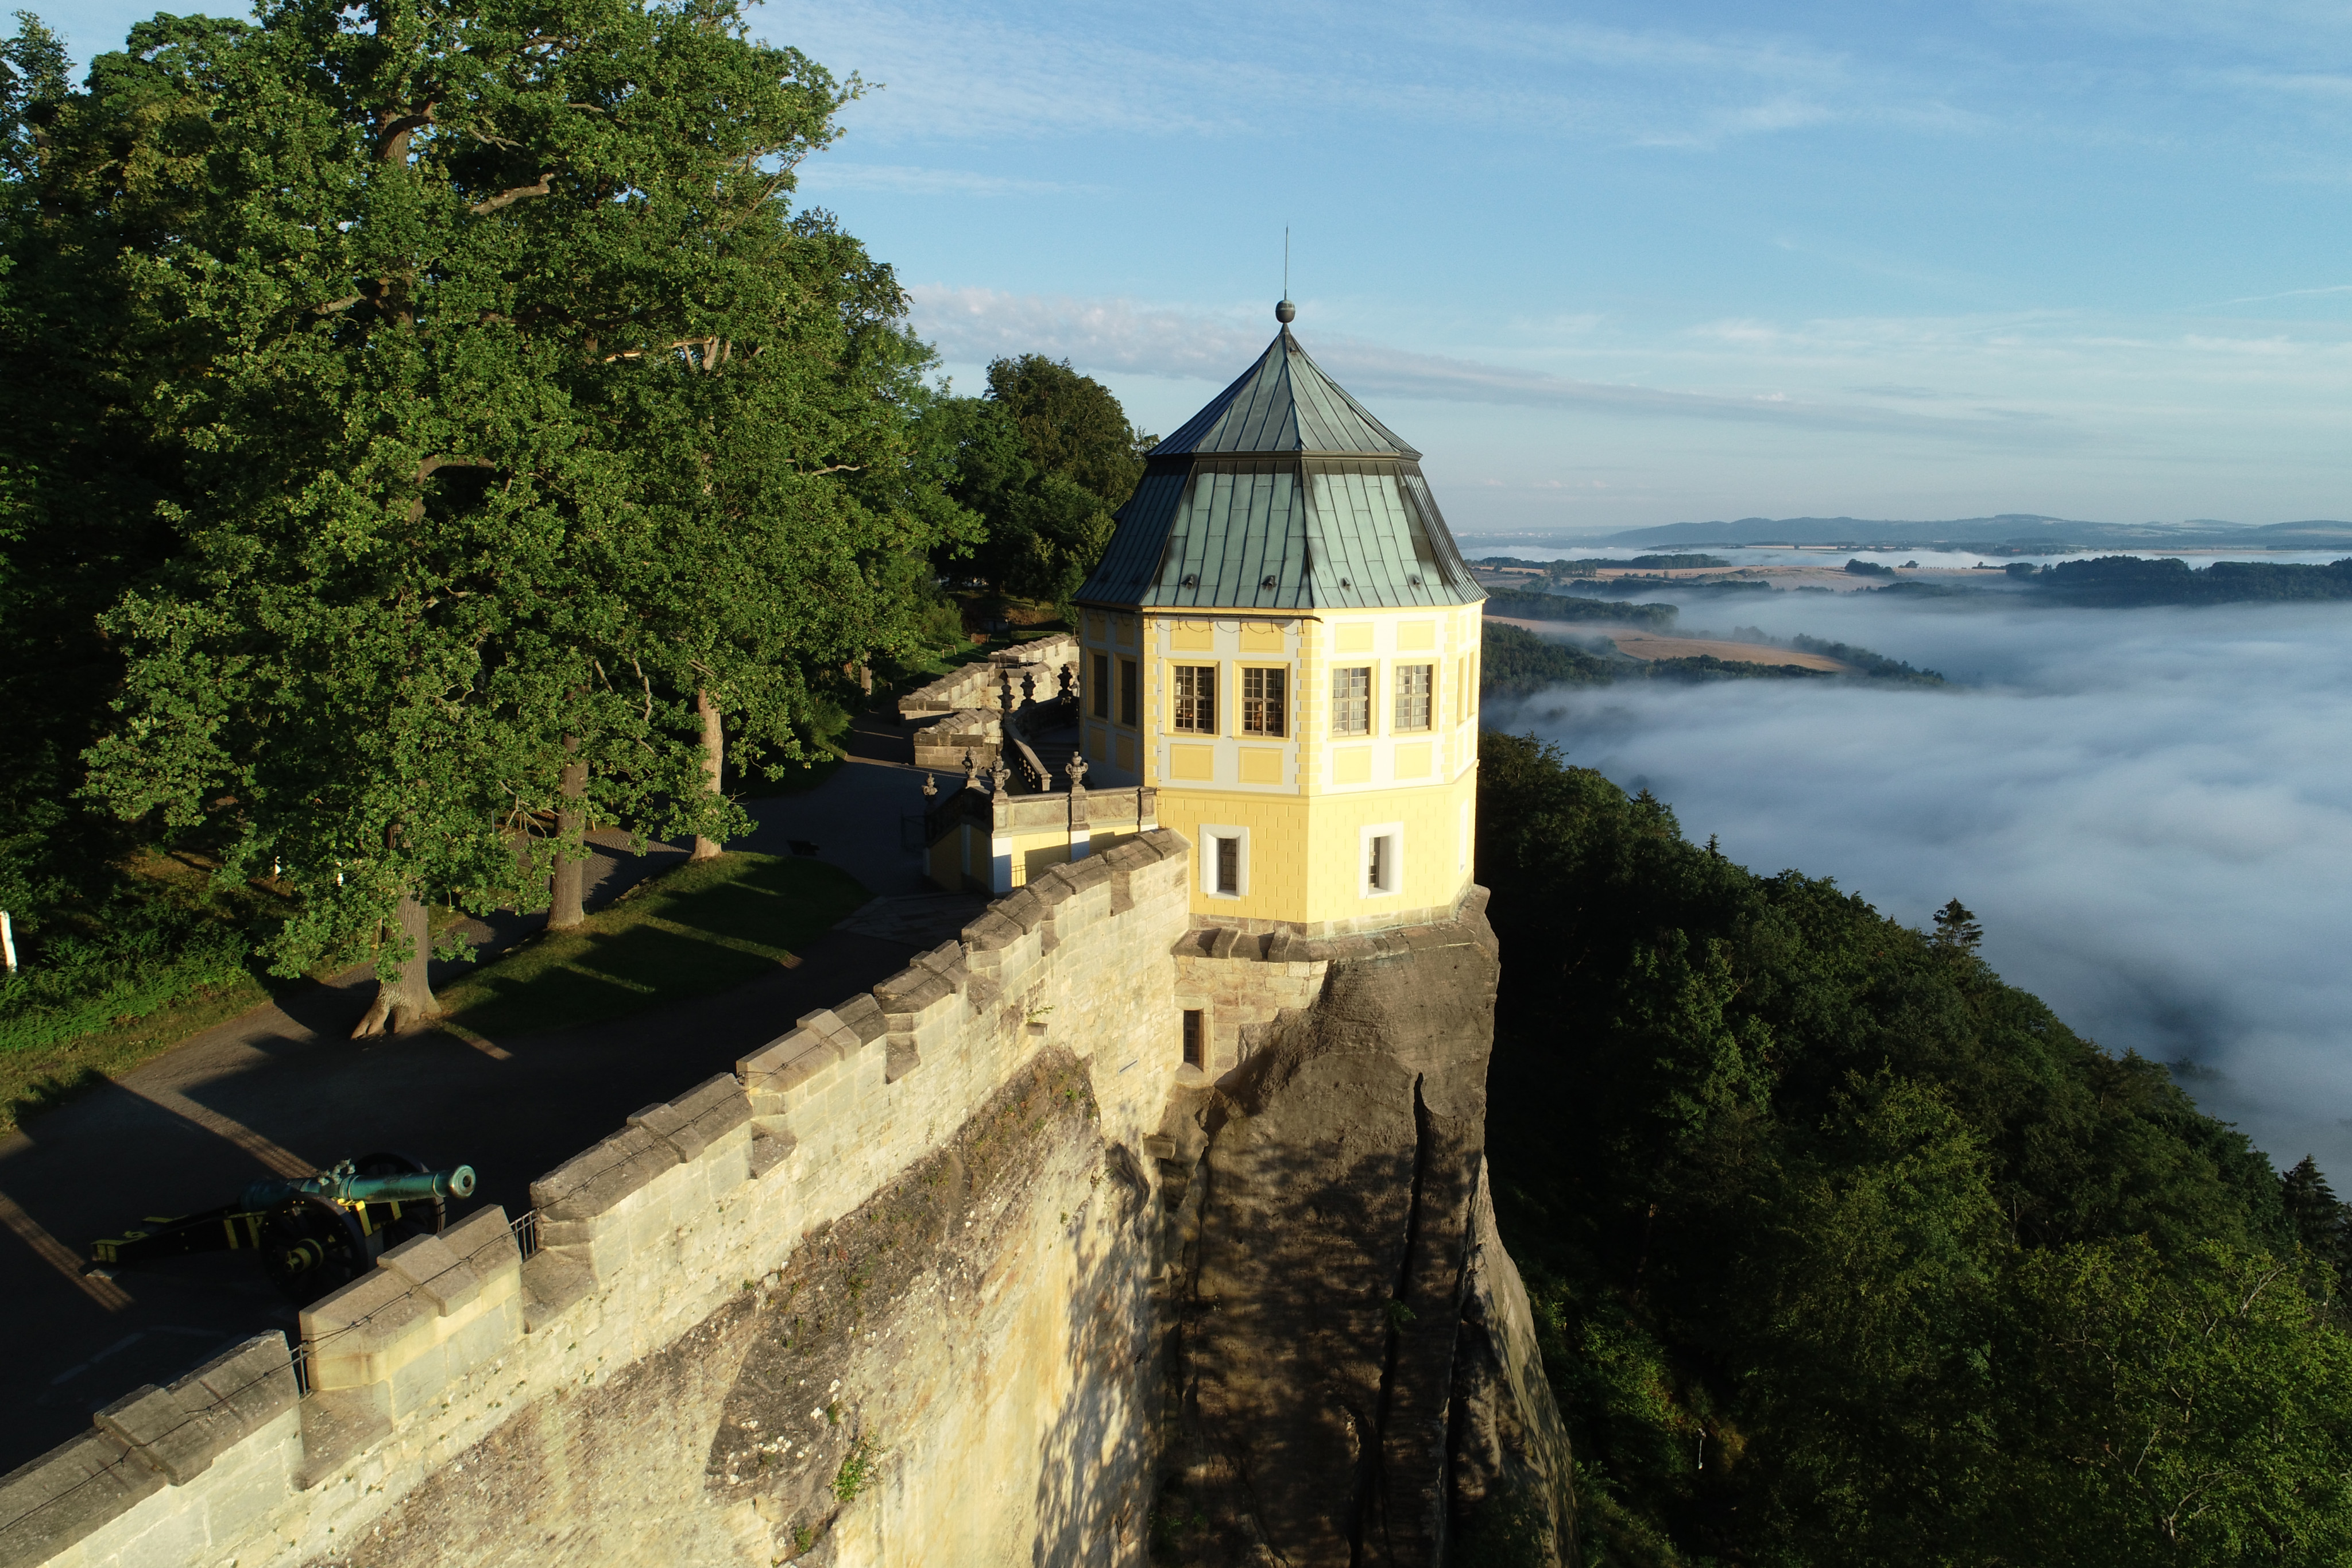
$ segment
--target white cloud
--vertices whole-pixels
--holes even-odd
[[[2285,1163],[2314,1151],[2340,1177],[2352,1166],[2352,974],[2338,952],[2352,904],[2352,694],[2336,674],[2352,656],[2352,608],[2339,604],[2091,612],[1905,607],[1892,601],[1780,597],[1762,603],[1687,605],[1683,619],[1696,628],[1744,622],[1849,640],[1979,683],[1963,691],[1885,691],[1772,682],[1561,694],[1493,718],[1561,739],[1574,760],[1651,787],[1675,808],[1686,832],[1768,873],[1786,866],[1829,876],[1913,925],[1956,894],[1982,918],[1988,959],[2107,1048],[2200,1065],[2196,1093]]]
[[[2070,439],[2053,416],[1981,409],[1991,417],[1931,416],[1864,404],[1834,403],[1776,390],[1745,397],[1588,381],[1466,359],[1405,350],[1350,335],[1318,333],[1309,350],[1344,386],[1360,396],[1383,395],[1439,402],[1514,405],[1675,418],[1789,424],[1814,429],[2013,444],[2021,439],[2021,419],[2053,426],[2030,437],[2042,443]],[[985,288],[912,286],[914,324],[952,362],[980,362],[1002,354],[1037,352],[1071,361],[1082,370],[1227,382],[1262,352],[1272,333],[1240,324],[1240,318],[1143,306],[1130,300],[1017,295]]]
[[[803,195],[851,191],[884,191],[905,194],[987,197],[1102,193],[1106,187],[987,174],[968,171],[906,165],[854,163],[819,158],[799,166],[798,189]]]

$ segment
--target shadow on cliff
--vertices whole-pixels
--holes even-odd
[[[1171,1560],[1204,1563],[1258,1562],[1264,1551],[1297,1568],[1438,1563],[1447,1542],[1450,1392],[1483,1139],[1485,1079],[1496,967],[1484,921],[1440,929],[1425,945],[1333,963],[1316,1004],[1268,1025],[1243,1066],[1164,1124],[1175,1153],[1165,1160],[1178,1268],[1174,1368],[1181,1396],[1159,1532]]]

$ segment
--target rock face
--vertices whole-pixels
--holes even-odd
[[[1171,1252],[1169,1443],[1154,1529],[1167,1559],[1198,1563],[1278,1563],[1302,1568],[1440,1564],[1454,1534],[1519,1538],[1540,1563],[1570,1560],[1567,1448],[1536,1357],[1524,1295],[1483,1201],[1485,1089],[1497,968],[1493,935],[1475,907],[1390,951],[1333,958],[1319,998],[1260,1030],[1247,1061],[1220,1087],[1181,1099],[1163,1125]]]
[[[874,991],[816,1012],[726,1073],[655,1106],[534,1185],[539,1249],[528,1259],[495,1207],[404,1246],[304,1312],[306,1395],[280,1335],[107,1407],[93,1432],[0,1480],[0,1567],[110,1568],[238,1562],[247,1568],[419,1568],[537,1563],[919,1568],[951,1564],[1542,1566],[1573,1562],[1570,1469],[1525,1301],[1486,1203],[1482,1126],[1497,956],[1475,893],[1452,920],[1326,938],[1191,925],[1188,844],[1153,831],[1042,876]],[[1219,1022],[1213,1083],[1184,1057],[1186,1011]]]

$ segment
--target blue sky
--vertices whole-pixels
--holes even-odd
[[[1610,528],[1756,513],[1937,517],[2024,510],[2107,520],[2352,517],[2352,6],[2168,0],[1748,5],[1021,5],[782,1],[754,12],[761,32],[877,86],[844,116],[850,134],[805,167],[802,190],[894,263],[961,388],[994,352],[1046,350],[1110,382],[1147,429],[1171,429],[1263,346],[1290,225],[1298,333],[1327,367],[1418,446],[1458,531]],[[82,53],[118,37],[135,7],[50,8]]]

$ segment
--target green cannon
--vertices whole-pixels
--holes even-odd
[[[109,1278],[115,1270],[148,1266],[164,1259],[222,1251],[251,1251],[272,1280],[299,1304],[313,1301],[363,1273],[386,1249],[416,1236],[439,1233],[447,1223],[446,1200],[470,1197],[477,1182],[470,1166],[438,1172],[404,1155],[377,1152],[310,1176],[260,1181],[249,1185],[236,1202],[192,1215],[146,1217],[142,1227],[95,1242],[83,1272]]]

